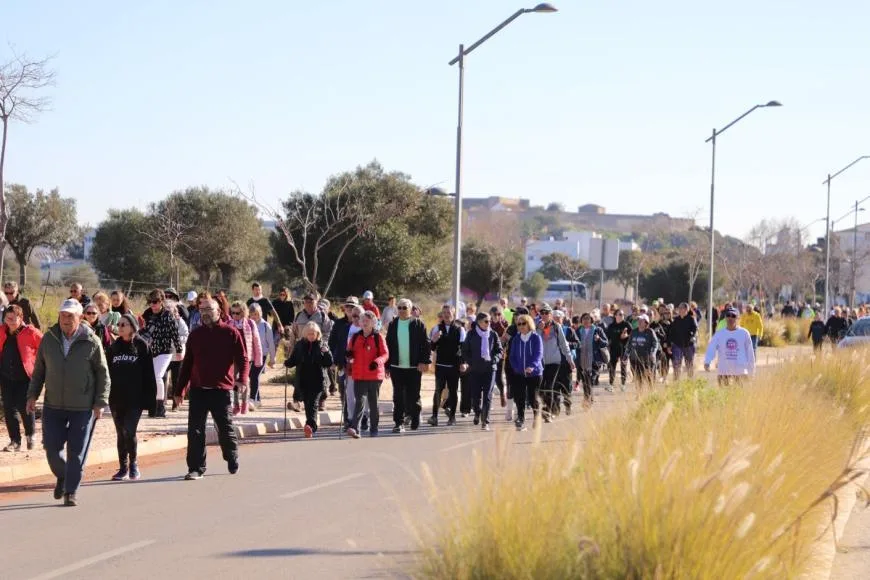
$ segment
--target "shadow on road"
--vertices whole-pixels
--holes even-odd
[[[63,507],[63,505],[59,503],[46,503],[42,504],[30,503],[25,504],[14,504],[10,505],[0,506],[0,512],[11,511],[29,510],[33,509],[52,508]]]
[[[221,554],[221,557],[238,558],[238,557],[247,558],[290,557],[299,556],[410,556],[418,555],[419,551],[409,550],[395,550],[391,551],[375,550],[336,550],[304,548],[277,548],[275,549],[259,549],[245,550]]]

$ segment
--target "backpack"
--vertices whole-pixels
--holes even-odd
[[[377,354],[376,358],[381,356],[381,340],[377,340],[380,335],[376,332],[374,330],[371,336],[375,337],[376,349]],[[355,333],[351,339],[349,351],[350,350],[352,353],[355,346],[356,338],[362,335],[362,331],[358,331],[360,332]]]

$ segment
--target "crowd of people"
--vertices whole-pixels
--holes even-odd
[[[318,427],[317,415],[330,395],[341,397],[342,428],[351,438],[378,437],[380,384],[389,377],[392,387],[392,433],[419,429],[423,420],[433,427],[456,425],[457,419],[471,416],[473,424],[488,431],[495,415],[494,397],[517,430],[525,431],[528,412],[535,422],[548,423],[561,413],[571,414],[576,392],[586,409],[594,405],[594,390],[606,372],[605,390],[624,389],[630,379],[638,391],[668,378],[694,375],[701,312],[695,303],[667,304],[662,300],[622,308],[610,304],[575,315],[562,302],[536,304],[524,299],[512,306],[506,298],[479,312],[474,304],[443,304],[433,328],[427,328],[419,308],[409,300],[390,297],[382,312],[370,292],[346,298],[337,317],[330,303],[313,291],[303,294],[298,312],[289,289],[283,287],[271,301],[256,282],[247,301],[233,301],[223,292],[188,292],[183,299],[174,288],[154,289],[147,296],[147,308],[137,314],[122,290],[88,296],[77,283],[59,309],[58,322],[43,332],[36,311],[14,283],[6,283],[0,341],[0,384],[10,442],[3,451],[33,450],[36,401],[42,396],[43,443],[50,468],[57,479],[54,497],[74,506],[95,422],[108,407],[116,429],[119,468],[113,480],[139,479],[136,432],[143,413],[158,420],[188,401],[187,480],[201,479],[206,470],[206,422],[211,414],[229,473],[239,472],[238,449],[232,416],[247,413],[260,402],[259,381],[265,367],[275,367],[279,346],[284,349],[284,365],[295,370],[292,409],[305,412],[304,437],[314,438]],[[715,311],[714,330],[702,362],[707,371],[716,360],[720,385],[741,381],[755,372],[755,353],[764,332],[764,315],[758,307],[728,303]],[[837,308],[826,323],[816,311],[809,331],[813,339],[837,341],[860,312]],[[422,375],[432,367],[436,386],[428,418],[421,397]],[[806,316],[806,309],[787,304],[782,316]]]

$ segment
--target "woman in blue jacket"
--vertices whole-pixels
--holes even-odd
[[[519,432],[527,430],[524,424],[526,403],[527,397],[531,402],[535,418],[537,418],[540,411],[540,403],[538,399],[538,390],[541,386],[543,374],[543,345],[541,337],[536,333],[533,319],[528,315],[521,315],[516,320],[517,334],[512,337],[509,349],[509,361],[514,377],[512,387],[512,396],[517,408],[517,414],[516,427]]]

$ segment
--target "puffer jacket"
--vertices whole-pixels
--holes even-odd
[[[15,336],[19,353],[23,367],[28,377],[32,377],[34,367],[38,349],[43,337],[42,333],[36,328],[30,325],[23,325],[19,330]],[[8,336],[8,328],[4,323],[0,327],[0,353],[3,350]]]
[[[386,342],[380,333],[374,332],[366,337],[361,331],[352,335],[349,340],[346,352],[346,362],[350,368],[351,377],[356,381],[382,381],[385,377],[385,365],[389,357],[389,353]],[[370,366],[373,361],[377,365],[373,371]]]
[[[309,342],[306,338],[297,342],[290,357],[284,363],[287,368],[296,368],[296,378],[295,383],[299,391],[299,395],[313,396],[322,392],[329,383],[327,368],[332,365],[333,359],[329,350],[322,352],[322,347],[326,345],[321,341]],[[294,398],[298,400],[297,393],[294,393]]]

